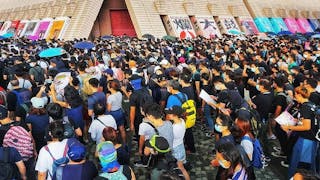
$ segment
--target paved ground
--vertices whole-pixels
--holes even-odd
[[[196,140],[197,140],[196,144],[196,148],[197,152],[194,154],[187,156],[188,161],[192,164],[193,168],[190,172],[191,179],[202,180],[214,180],[216,173],[216,169],[208,165],[213,157],[212,149],[214,148],[214,140],[205,136],[199,125],[196,125],[194,129],[194,135]],[[261,170],[256,169],[255,172],[257,179],[262,180],[282,180],[286,179],[287,169],[282,167],[280,163],[282,159],[276,159],[271,156],[272,160],[269,165],[269,166],[264,169],[259,169]],[[148,176],[148,170],[145,168],[137,168],[132,166],[134,169],[137,179],[142,180],[146,180]],[[133,153],[136,152],[137,145],[133,144],[131,148],[132,152],[131,162],[134,162],[134,158],[135,158]],[[270,147],[278,144],[274,141],[270,142]]]

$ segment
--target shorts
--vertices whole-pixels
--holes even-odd
[[[118,109],[120,110],[112,111],[110,112],[110,116],[111,114],[114,118],[118,127],[121,126],[125,125],[124,124],[125,117],[123,112],[122,109]]]
[[[181,144],[173,148],[172,154],[177,160],[178,161],[182,161],[180,162],[186,163],[186,154],[184,144]]]

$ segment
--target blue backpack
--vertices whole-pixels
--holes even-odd
[[[29,102],[30,102],[31,96],[31,91],[29,89],[23,88],[19,90],[13,90],[12,92],[16,95],[17,101],[17,105],[21,105],[26,103]]]
[[[254,149],[253,151],[252,160],[251,162],[253,167],[260,169],[263,168],[263,158],[264,156],[262,147],[258,139],[251,139],[250,137],[246,136],[245,137],[244,135],[243,140],[247,140],[251,141],[253,145],[253,149]]]
[[[54,174],[55,174],[58,167],[65,166],[67,163],[68,165],[69,160],[67,156],[68,149],[69,147],[68,148],[68,143],[66,143],[64,150],[63,157],[62,157],[58,159],[55,158],[50,151],[48,147],[48,146],[43,147],[45,148],[45,149],[50,155],[53,161],[52,168],[52,172],[51,174],[49,170],[49,174],[51,178],[52,178]]]

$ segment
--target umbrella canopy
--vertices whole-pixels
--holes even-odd
[[[10,32],[6,33],[1,36],[0,35],[0,39],[6,39],[10,38],[14,36],[14,33]]]
[[[271,36],[273,36],[278,35],[276,33],[272,32],[267,32],[265,33]]]
[[[144,38],[151,40],[154,40],[155,38],[153,35],[149,34],[145,34],[141,37]]]
[[[165,36],[163,36],[162,39],[166,40],[175,41],[177,38],[173,36],[167,35]]]
[[[228,29],[228,34],[235,35],[237,35],[244,34],[244,33],[236,29],[230,29],[229,31]]]
[[[113,37],[109,35],[105,35],[105,36],[100,37],[105,40],[109,40],[113,39]]]
[[[95,45],[91,42],[83,41],[85,42],[79,42],[73,45],[75,46],[72,47],[79,49],[91,49],[95,47]]]
[[[66,53],[64,49],[60,48],[48,48],[50,49],[46,49],[40,52],[39,55],[42,58],[48,58],[62,55],[62,54]]]
[[[280,31],[280,32],[276,34],[278,35],[289,35],[293,34],[289,31]]]
[[[314,35],[310,36],[315,39],[320,39],[320,34],[316,34]]]

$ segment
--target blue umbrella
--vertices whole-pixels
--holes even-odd
[[[228,34],[235,35],[237,35],[244,34],[244,33],[236,29],[230,29],[229,31],[228,29]]]
[[[10,38],[14,36],[14,34],[15,33],[10,32],[6,33],[1,36],[0,37],[2,39],[6,39]]]
[[[113,39],[113,37],[108,35],[103,36],[101,38],[105,40],[109,40]]]
[[[281,36],[282,35],[289,35],[293,34],[289,31],[281,31],[276,34]]]
[[[95,47],[95,45],[91,42],[83,41],[85,42],[79,42],[73,45],[75,46],[72,47],[79,49],[91,49]]]
[[[266,32],[266,34],[270,36],[273,36],[278,35],[276,33],[272,32]]]
[[[315,39],[319,39],[320,38],[320,34],[317,34],[310,36]]]
[[[48,58],[52,57],[59,56],[65,53],[65,50],[61,48],[48,48],[50,49],[46,49],[40,52],[39,55],[42,58]]]

